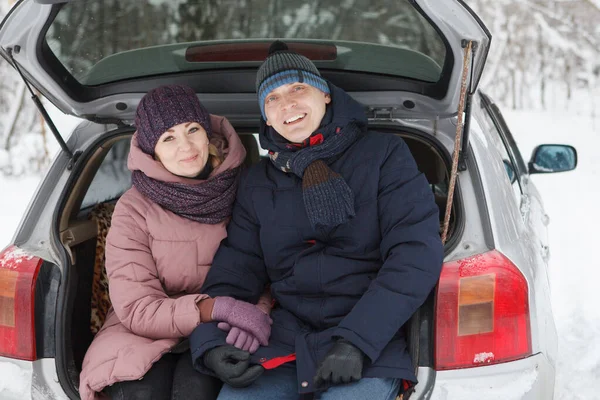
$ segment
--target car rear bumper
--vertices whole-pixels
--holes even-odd
[[[55,360],[51,358],[37,360],[33,362],[0,357],[0,399],[5,400],[46,399],[68,399],[59,382],[56,372]]]
[[[498,400],[553,400],[555,377],[555,371],[544,355],[538,354],[526,359],[492,366],[437,372],[429,368],[420,368],[418,373],[419,383],[410,400],[464,400],[475,399]],[[0,399],[5,400],[44,399],[68,399],[57,379],[55,359],[43,359],[32,362],[0,357]]]
[[[416,392],[411,396],[411,400],[459,400],[475,399],[498,400],[553,400],[555,377],[555,370],[543,354],[537,354],[526,359],[490,366],[437,372],[429,368],[420,368],[418,373],[419,383],[416,388]]]

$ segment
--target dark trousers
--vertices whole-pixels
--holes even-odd
[[[201,373],[193,369],[190,350],[180,354],[167,353],[155,363],[141,380],[119,382],[105,388],[104,392],[114,400],[185,400],[189,399],[198,400],[215,400],[223,383],[218,379]]]

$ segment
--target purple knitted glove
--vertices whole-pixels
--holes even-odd
[[[212,320],[217,321],[225,322],[229,323],[232,327],[236,327],[254,336],[262,346],[267,346],[271,330],[272,319],[253,304],[237,300],[230,297],[216,297],[212,312]]]
[[[230,324],[223,322],[221,322],[217,325],[219,329],[229,333],[226,339],[226,343],[232,345],[237,348],[243,350],[247,351],[252,354],[255,353],[259,346],[259,341],[251,334],[236,327],[232,328]]]

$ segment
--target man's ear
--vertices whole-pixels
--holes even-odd
[[[330,104],[331,100],[331,95],[329,94],[325,94],[325,104]]]
[[[272,125],[269,121],[268,119],[265,121],[267,126],[272,126]]]

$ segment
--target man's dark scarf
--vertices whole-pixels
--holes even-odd
[[[329,83],[332,100],[318,129],[301,144],[294,144],[289,142],[263,121],[261,121],[260,141],[262,147],[269,150],[270,159],[277,168],[285,172],[294,174],[302,179],[302,189],[305,208],[312,227],[334,227],[346,222],[355,215],[354,198],[352,190],[341,176],[330,169],[329,165],[333,162],[366,132],[367,120],[362,106],[342,90]]]
[[[198,183],[192,184],[160,181],[149,177],[140,170],[132,171],[132,185],[145,196],[169,211],[188,219],[208,224],[218,224],[231,216],[236,193],[237,183],[240,167],[227,170],[204,180],[206,169],[198,176]]]

